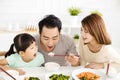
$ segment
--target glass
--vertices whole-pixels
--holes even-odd
[[[106,78],[106,80],[117,80],[117,76],[118,78],[117,73],[117,72],[112,71],[111,63],[112,61],[113,60],[109,60],[105,69],[106,73],[105,72]]]

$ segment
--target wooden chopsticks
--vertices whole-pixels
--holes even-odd
[[[110,63],[107,63],[106,75],[107,77],[109,72]]]
[[[0,70],[1,70],[5,73],[12,78],[14,79],[12,80],[17,80],[15,78],[2,68],[0,68]]]
[[[54,56],[70,56],[67,54],[63,55],[65,54],[54,54]],[[77,56],[79,57],[79,55],[74,55]]]

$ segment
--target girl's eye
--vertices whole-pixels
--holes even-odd
[[[34,47],[31,47],[31,49],[34,49]]]

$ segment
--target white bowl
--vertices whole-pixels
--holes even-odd
[[[58,63],[54,62],[48,62],[46,63],[45,64],[45,69],[48,71],[57,71],[60,67],[60,65]]]

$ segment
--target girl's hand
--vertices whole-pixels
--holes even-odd
[[[0,67],[4,69],[5,70],[15,70],[19,72],[19,75],[24,75],[25,73],[26,72],[21,69],[13,68],[12,68],[7,65],[3,66],[0,65]],[[0,71],[1,71],[1,70],[0,69]]]
[[[79,66],[80,64],[80,58],[79,57],[74,55],[75,54],[70,54],[66,56],[65,55],[65,59],[69,62],[71,62],[69,63],[73,66]]]
[[[86,65],[85,68],[89,68],[96,69],[100,69],[104,68],[104,63],[90,63]]]
[[[19,75],[24,75],[25,73],[26,72],[21,69],[13,69],[19,72]]]

